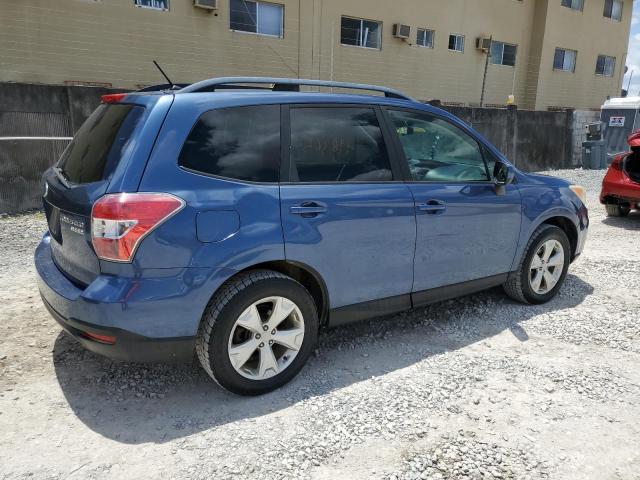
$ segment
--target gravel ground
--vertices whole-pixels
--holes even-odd
[[[0,455],[0,479],[50,478],[125,479],[151,478],[370,479],[640,479],[640,260],[637,254],[640,237],[640,213],[625,219],[607,219],[597,199],[603,172],[574,170],[551,172],[587,187],[592,224],[585,254],[571,267],[567,282],[557,298],[545,306],[522,306],[507,299],[499,289],[324,333],[317,351],[299,377],[280,390],[259,398],[240,398],[222,391],[196,366],[118,364],[84,351],[55,324],[41,304],[34,280],[32,252],[46,226],[41,212],[0,218]]]

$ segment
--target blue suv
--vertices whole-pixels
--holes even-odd
[[[177,90],[108,95],[80,129],[56,165],[45,173],[44,207],[49,227],[35,253],[41,296],[52,316],[87,349],[112,358],[130,361],[191,361],[195,353],[207,373],[224,388],[240,394],[260,394],[274,389],[294,378],[309,357],[321,328],[405,310],[501,285],[512,299],[533,304],[549,301],[560,289],[570,264],[582,251],[589,226],[584,189],[559,179],[520,172],[479,134],[447,112],[415,101],[394,90],[368,85],[271,78],[223,78],[203,81]],[[370,90],[378,95],[330,93],[327,88]],[[302,84],[325,92],[300,92]]]

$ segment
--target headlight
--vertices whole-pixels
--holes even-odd
[[[572,185],[568,188],[570,188],[582,202],[584,204],[586,204],[587,197],[586,194],[586,190],[584,187],[577,185]]]

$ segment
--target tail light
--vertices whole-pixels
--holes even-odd
[[[161,224],[184,207],[185,203],[181,198],[165,193],[121,193],[104,195],[93,205],[91,219],[92,243],[95,251],[100,259],[126,263],[131,261],[139,244],[145,237]]]
[[[104,103],[118,103],[122,101],[128,94],[126,93],[115,93],[117,94],[112,94],[102,95],[100,100]]]

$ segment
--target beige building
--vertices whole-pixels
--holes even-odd
[[[504,104],[512,93],[520,108],[543,109],[558,107],[598,108],[608,96],[619,96],[625,66],[633,0],[275,0],[268,2],[241,0],[196,0],[202,4],[217,5],[215,11],[195,6],[193,0],[0,0],[0,81],[58,84],[95,84],[134,88],[164,81],[151,62],[157,59],[175,82],[192,82],[213,76],[282,76],[380,84],[400,89],[421,100],[435,99],[468,105],[479,104],[486,64],[485,104]],[[477,39],[492,38],[491,49],[477,49]]]

